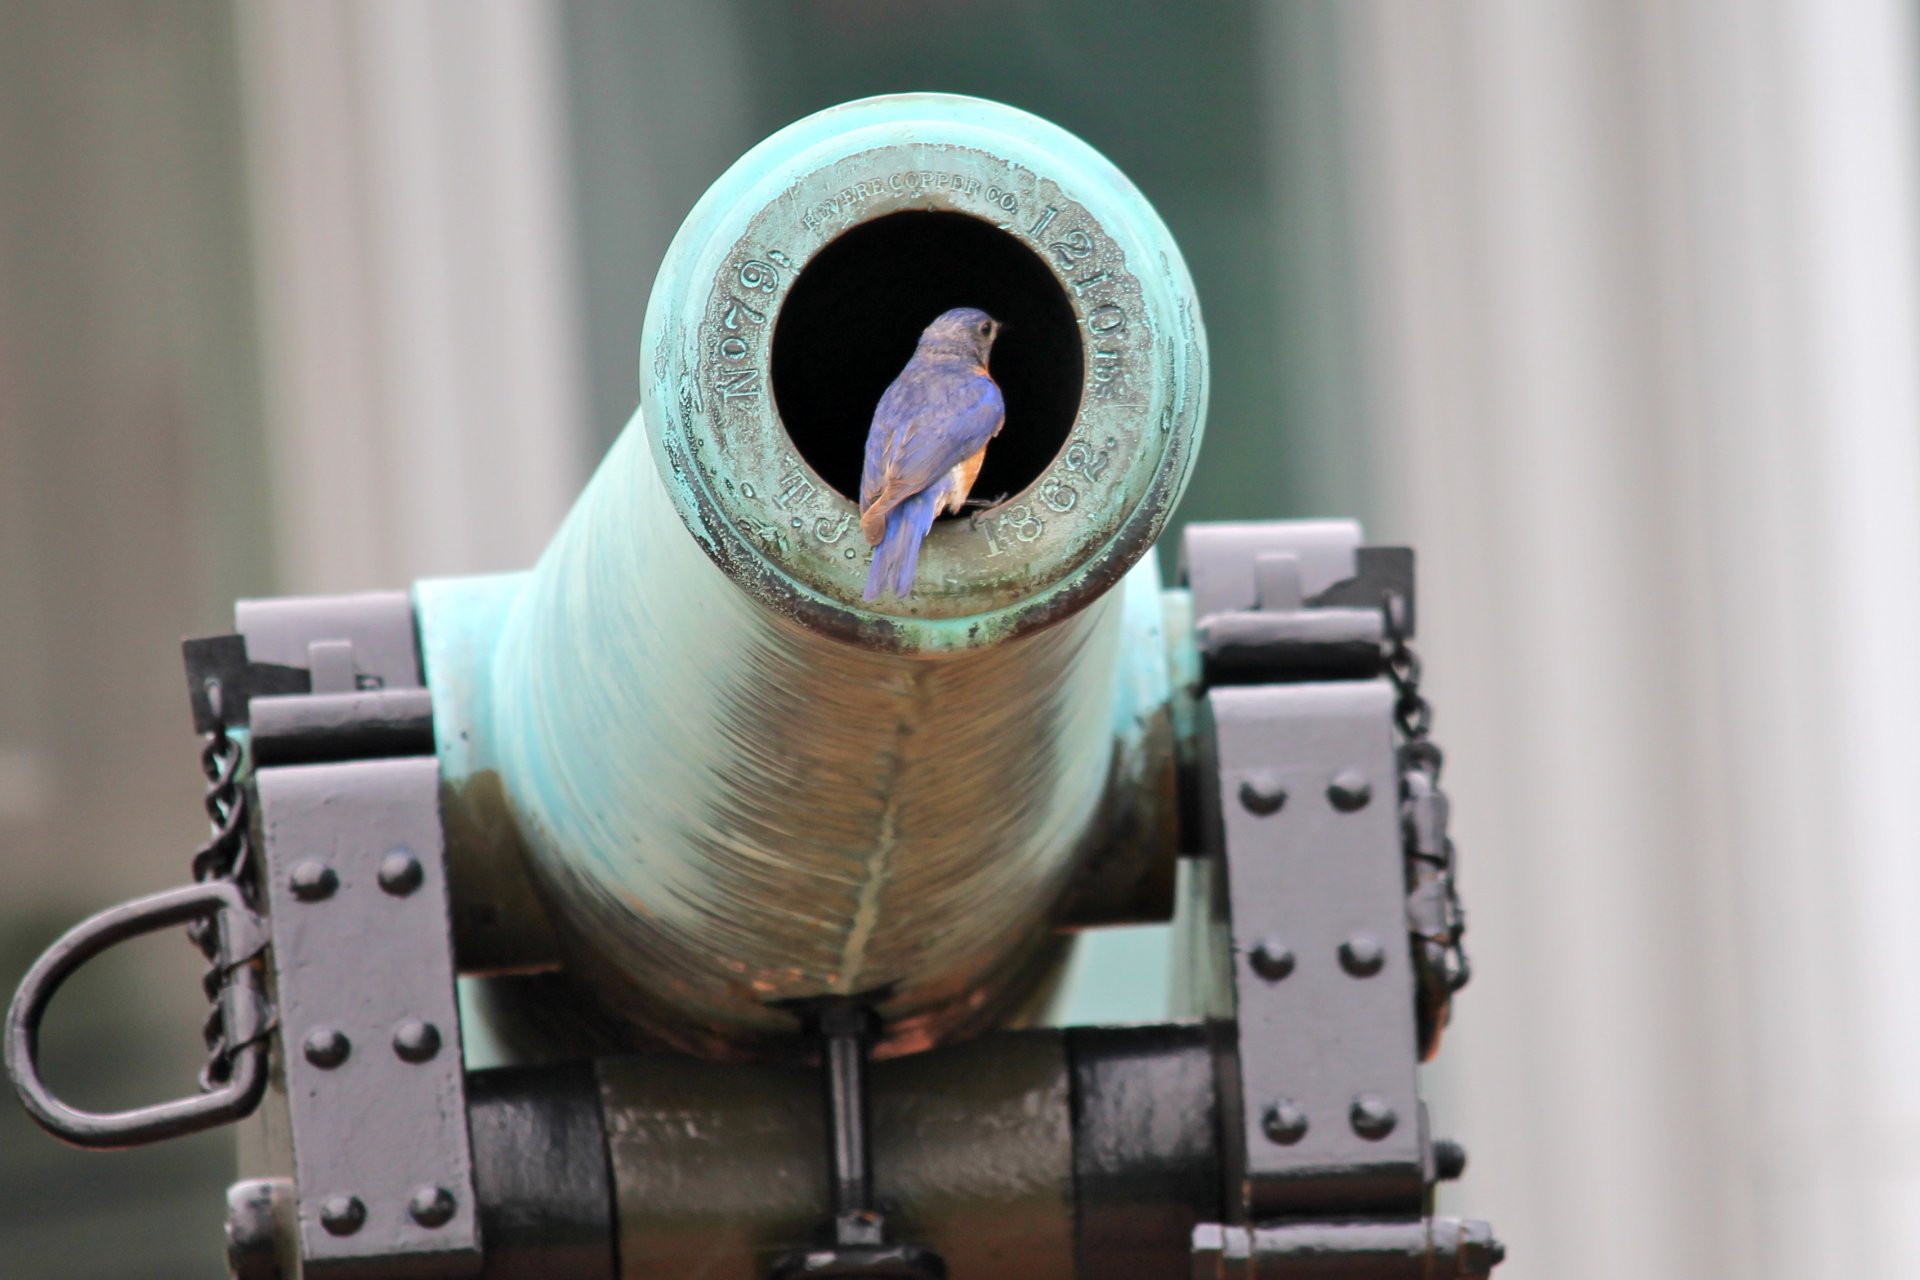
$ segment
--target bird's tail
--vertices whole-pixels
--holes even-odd
[[[921,492],[887,513],[885,533],[874,555],[864,597],[869,602],[878,600],[886,591],[903,598],[910,593],[916,574],[920,549],[938,510],[939,498],[933,493]]]

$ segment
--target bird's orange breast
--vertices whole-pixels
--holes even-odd
[[[943,510],[952,514],[959,514],[964,511],[967,499],[984,461],[985,445],[974,454],[961,460],[948,474],[952,481],[952,487],[945,497]]]
[[[960,497],[963,501],[969,494],[983,465],[986,447],[982,448],[959,464],[960,480]]]

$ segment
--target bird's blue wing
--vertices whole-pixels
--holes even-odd
[[[1004,420],[1005,406],[1000,390],[990,377],[980,373],[957,378],[930,378],[918,385],[910,417],[895,437],[890,457],[883,462],[881,484],[902,495],[923,491],[988,443]]]
[[[888,386],[878,405],[866,440],[861,485],[860,504],[863,511],[884,487],[888,465],[903,431],[913,420],[921,396],[919,384],[908,377],[909,369]]]

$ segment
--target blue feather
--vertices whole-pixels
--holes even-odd
[[[913,493],[932,485],[964,459],[977,452],[995,435],[1006,415],[1002,393],[989,375],[915,358],[888,389],[876,411],[865,452],[862,482],[863,505],[879,492],[891,461],[899,491]]]
[[[904,488],[915,492],[935,484],[958,464],[988,443],[1004,416],[1004,403],[997,384],[986,374],[941,377],[930,372],[922,385],[930,392],[946,392],[920,409],[905,430],[896,433],[895,469]]]
[[[921,546],[930,529],[945,492],[945,485],[917,494],[888,513],[885,534],[873,558],[864,597],[869,602],[879,600],[883,592],[890,591],[901,598],[908,595],[914,583]]]

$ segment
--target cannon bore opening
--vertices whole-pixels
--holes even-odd
[[[1079,411],[1084,371],[1080,331],[1071,302],[1044,261],[1013,236],[985,221],[957,212],[902,212],[860,224],[828,243],[798,275],[777,318],[771,350],[771,384],[782,423],[798,452],[825,481],[848,498],[857,500],[865,440],[879,398],[910,357],[923,327],[954,306],[978,306],[1004,323],[989,365],[1007,404],[1007,424],[988,452],[972,496],[983,501],[1017,493],[1033,482],[1064,447]]]

